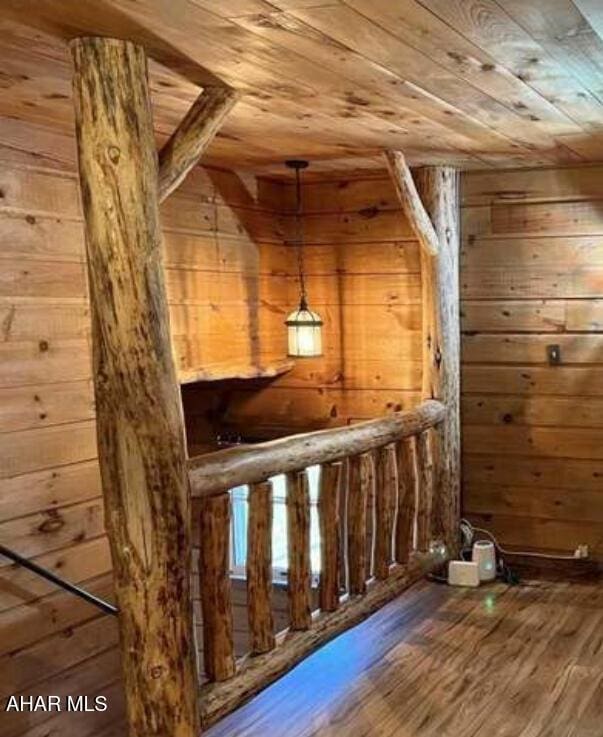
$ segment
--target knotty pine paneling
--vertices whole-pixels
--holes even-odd
[[[107,600],[112,600],[111,561],[103,521],[103,508],[97,455],[90,345],[90,313],[87,290],[84,238],[76,174],[68,158],[56,166],[48,155],[16,157],[0,148],[0,514],[0,541]],[[252,367],[256,361],[285,356],[280,311],[287,308],[271,299],[271,281],[281,279],[267,264],[283,249],[282,222],[269,201],[275,190],[254,178],[223,171],[199,169],[162,208],[165,242],[166,279],[170,303],[174,352],[180,369],[189,370],[206,365]],[[2,698],[11,693],[106,693],[111,703],[108,713],[86,714],[86,724],[75,725],[72,715],[41,713],[14,716],[3,722],[3,735],[60,734],[67,730],[90,735],[123,717],[116,621],[24,570],[0,558],[0,671],[4,674]],[[1,119],[0,137],[15,138],[15,126]],[[244,626],[244,610],[239,606],[240,631]],[[274,328],[273,309],[279,313],[278,330]],[[29,131],[33,146],[40,131]]]
[[[463,427],[463,503],[465,514],[500,536],[501,542],[522,548],[537,547],[572,552],[581,542],[589,545],[597,558],[603,558],[603,469],[601,465],[603,373],[603,305],[603,167],[594,167],[465,174],[462,178],[462,242],[461,273],[463,349],[462,357]],[[546,351],[551,343],[560,346],[562,364],[549,366]]]
[[[309,303],[323,318],[323,357],[297,360],[294,369],[268,383],[233,387],[222,421],[230,428],[244,436],[261,438],[350,423],[410,407],[418,401],[421,382],[421,283],[418,245],[399,207],[390,179],[384,174],[378,179],[364,180],[308,181],[303,187],[305,245],[303,254]],[[280,279],[272,282],[271,302],[260,313],[262,331],[267,329],[275,340],[285,340],[284,320],[299,300],[296,253],[291,245],[265,250],[263,268],[279,275]],[[282,183],[277,198],[283,211],[284,230],[290,237],[294,230],[294,186]]]

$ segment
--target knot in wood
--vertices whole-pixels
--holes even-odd
[[[151,678],[156,679],[160,678],[162,676],[163,672],[163,666],[159,665],[158,665],[151,667],[150,672]]]
[[[121,154],[121,152],[119,148],[115,146],[109,146],[108,151],[108,156],[110,160],[113,164],[118,164]]]
[[[55,514],[45,521],[38,527],[38,531],[42,533],[50,533],[55,532],[59,530],[63,527],[65,523],[62,517],[58,516],[55,512]]]

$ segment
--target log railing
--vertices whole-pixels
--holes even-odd
[[[444,405],[428,400],[414,410],[355,425],[298,435],[255,445],[234,447],[191,459],[189,473],[193,498],[197,496],[200,513],[200,584],[203,625],[203,654],[207,683],[201,689],[201,711],[204,724],[211,723],[260,690],[325,641],[363,619],[444,560],[446,549],[432,542],[433,477],[430,444],[431,430],[445,418]],[[235,662],[230,578],[230,488],[248,485],[247,593],[250,654]],[[285,473],[287,510],[289,629],[275,637],[271,604],[272,576],[271,546],[272,522],[272,477]],[[317,507],[319,520],[321,565],[318,596],[319,610],[312,612],[309,466],[320,465]]]

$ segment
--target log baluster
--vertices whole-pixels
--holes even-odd
[[[349,458],[347,514],[347,542],[349,593],[353,595],[365,594],[366,590],[367,568],[366,543],[366,525],[367,501],[372,475],[372,460],[370,454],[364,452],[363,454]]]
[[[274,625],[271,605],[272,583],[272,522],[273,514],[272,485],[270,481],[253,484],[248,491],[248,538],[246,566],[247,584],[247,603],[251,653],[256,654],[267,653],[275,647]]]
[[[376,451],[369,452],[370,458],[370,462],[368,471],[369,475],[367,489],[366,512],[366,575],[368,580],[374,574],[375,554],[375,536],[377,532],[376,523],[376,471],[375,467],[376,463]]]
[[[388,578],[390,566],[392,562],[393,534],[394,519],[398,480],[396,449],[395,445],[391,444],[379,449],[376,453],[375,515],[376,521],[375,526],[376,536],[374,549],[375,553],[374,575],[378,579]]]
[[[230,532],[231,514],[230,495],[227,492],[202,499],[200,514],[201,539],[200,544],[200,587],[203,623],[203,641],[205,672],[210,681],[224,681],[235,674],[235,666],[230,570]]]
[[[429,431],[425,431],[416,437],[416,454],[418,474],[418,500],[417,523],[417,548],[421,551],[426,551],[429,547],[432,537],[432,521],[433,487],[434,474],[430,435]]]
[[[429,401],[414,410],[362,424],[360,432],[345,428],[315,432],[245,448],[230,449],[211,454],[208,464],[217,476],[210,475],[204,466],[195,465],[192,479],[198,498],[207,499],[223,493],[216,479],[251,486],[248,559],[248,585],[250,616],[253,656],[238,661],[236,677],[220,684],[212,683],[203,689],[208,698],[202,701],[204,724],[210,724],[295,665],[300,659],[337,633],[349,628],[447,559],[446,549],[417,550],[415,544],[419,487],[421,491],[421,548],[429,548],[432,536],[431,512],[434,484],[434,461],[431,454],[432,429],[442,422],[446,412],[437,402]],[[264,482],[270,471],[286,475],[290,627],[284,639],[272,637],[269,607],[270,569],[270,485]],[[307,471],[297,469],[320,464],[318,503],[318,517],[321,539],[320,616],[312,617],[311,576],[310,490]],[[368,503],[372,494],[375,501],[375,576],[369,579],[369,544]],[[349,580],[348,596],[340,597],[342,577]],[[263,641],[254,640],[254,621]],[[213,538],[211,532],[204,531],[205,537]]]
[[[309,487],[307,474],[305,470],[287,474],[287,520],[288,542],[288,587],[290,614],[290,629],[294,631],[310,629],[311,621],[311,568],[310,545],[310,504]]]
[[[397,563],[403,564],[408,562],[410,554],[414,547],[417,501],[417,477],[416,466],[415,437],[401,439],[396,445],[398,476],[398,486],[397,507],[395,529],[395,559]]]
[[[349,459],[345,458],[341,461],[342,465],[342,471],[341,482],[339,492],[339,580],[340,590],[348,591],[348,570],[347,547],[347,506],[349,483]]]
[[[321,548],[321,569],[319,591],[319,601],[321,610],[329,612],[335,611],[339,606],[340,593],[339,582],[340,560],[340,513],[339,509],[342,474],[342,463],[337,463],[326,464],[321,467],[318,506]]]

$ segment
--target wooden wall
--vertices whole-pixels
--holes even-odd
[[[463,395],[464,511],[474,521],[490,528],[508,545],[572,551],[580,544],[587,544],[601,560],[603,549],[603,167],[473,173],[463,176],[463,236],[461,278],[463,325],[462,391]],[[546,346],[557,344],[561,349],[561,365],[549,365]]]
[[[394,189],[384,172],[380,178],[327,181],[309,181],[303,188],[304,215],[303,219],[305,272],[310,305],[324,320],[323,336],[324,354],[321,358],[296,360],[294,369],[265,386],[247,386],[233,393],[224,420],[233,427],[260,437],[349,423],[356,420],[372,418],[409,406],[419,399],[421,372],[420,331],[421,327],[420,272],[417,242],[399,209]],[[279,323],[285,350],[285,331],[282,325],[287,315],[300,302],[296,250],[290,243],[282,248],[265,251],[267,272],[281,278],[273,282],[270,305]],[[292,239],[294,232],[294,187],[287,184],[280,192],[285,238]]]
[[[464,181],[462,285],[463,299],[464,503],[466,515],[494,530],[509,545],[567,549],[586,542],[601,555],[603,534],[602,448],[603,215],[602,168],[466,174]],[[110,561],[105,537],[96,451],[83,235],[72,140],[46,129],[0,120],[0,541],[102,596],[111,598]],[[386,177],[309,183],[304,187],[307,281],[311,305],[325,318],[323,358],[301,360],[279,377],[188,387],[191,444],[202,446],[223,425],[257,437],[351,422],[408,406],[420,398],[420,278],[417,245],[398,208],[393,189]],[[286,242],[292,235],[293,188],[215,170],[200,171],[162,209],[175,354],[182,379],[251,375],[285,363],[286,339],[283,321],[298,299],[295,252]],[[105,729],[108,736],[121,710],[116,622],[0,559],[0,669],[4,675],[1,698],[11,693],[105,693],[112,706],[108,712],[85,716],[77,726],[80,737]],[[59,729],[64,715],[38,712],[3,719],[3,737],[46,734]],[[561,346],[562,365],[547,366],[546,345]],[[203,403],[211,394],[213,423],[209,422]]]
[[[44,129],[0,120],[0,542],[108,600],[112,597],[109,551],[104,533],[101,491],[97,464],[83,230],[76,179],[73,140]],[[167,276],[175,352],[182,377],[202,366],[207,373],[228,369],[247,371],[274,357],[269,330],[259,331],[265,278],[259,270],[261,248],[283,243],[279,218],[264,206],[254,180],[243,180],[229,172],[199,170],[179,193],[171,197],[161,210],[165,234]],[[115,620],[0,558],[0,670],[3,674],[0,701],[12,693],[107,695],[111,707],[106,713],[71,715],[42,712],[2,715],[2,736],[58,734],[63,724],[82,737],[112,726],[122,710]]]

